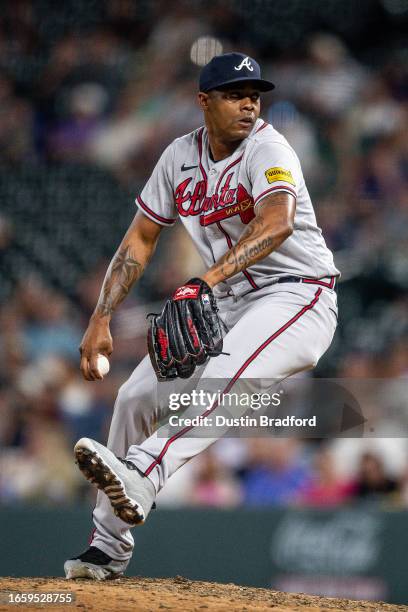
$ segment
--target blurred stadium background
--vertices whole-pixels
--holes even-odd
[[[69,506],[83,504],[84,514],[92,507],[93,493],[74,469],[71,448],[82,434],[105,441],[116,391],[145,353],[145,313],[155,309],[179,283],[201,270],[201,264],[181,226],[165,232],[149,270],[113,320],[115,347],[111,373],[103,382],[94,385],[81,380],[78,368],[78,345],[96,300],[107,264],[134,214],[134,200],[164,147],[174,138],[202,124],[195,99],[198,68],[216,53],[239,50],[256,57],[277,90],[264,98],[262,116],[284,133],[299,155],[321,228],[343,274],[339,291],[340,325],[333,345],[314,373],[323,377],[400,378],[408,375],[408,86],[408,0],[251,0],[176,1],[148,0],[66,0],[59,4],[46,0],[2,0],[0,14],[0,504],[2,516],[15,516],[14,509],[44,505],[61,513]],[[403,439],[374,440],[224,440],[183,468],[160,496],[159,508],[205,508],[270,510],[313,508],[334,511],[364,506],[364,512],[404,512],[408,505],[408,443]],[[343,588],[342,595],[391,597],[389,590],[370,590],[366,585],[357,592]],[[334,585],[322,587],[318,580],[301,590],[340,592]]]

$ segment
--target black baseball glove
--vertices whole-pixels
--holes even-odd
[[[198,278],[193,278],[184,285],[176,290],[172,298],[167,301],[160,315],[151,315],[150,326],[148,332],[148,348],[151,361],[159,381],[168,380],[178,377],[189,378],[194,372],[197,365],[201,365],[207,361],[209,357],[217,356],[222,353],[223,343],[220,319],[217,314],[218,310],[213,292],[206,282]]]

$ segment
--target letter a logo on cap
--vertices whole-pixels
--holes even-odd
[[[251,64],[249,57],[247,57],[243,59],[239,66],[234,66],[235,70],[239,71],[242,70],[243,67],[245,67],[250,71],[252,72],[253,71],[253,67]]]

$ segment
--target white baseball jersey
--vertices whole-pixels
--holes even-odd
[[[172,226],[179,217],[192,238],[206,265],[210,267],[238,241],[246,226],[255,216],[255,207],[266,197],[283,190],[293,195],[297,202],[293,233],[280,247],[262,260],[217,286],[216,293],[231,291],[237,296],[274,283],[282,276],[293,275],[317,279],[339,275],[331,252],[326,245],[320,229],[317,225],[312,203],[306,187],[298,157],[285,138],[269,124],[258,118],[251,133],[228,158],[215,162],[211,159],[207,129],[203,127],[173,141],[163,153],[136,203],[147,216],[161,225]]]
[[[162,225],[173,225],[179,216],[209,267],[238,241],[245,227],[254,217],[254,209],[263,198],[281,190],[296,196],[297,206],[293,234],[274,252],[246,270],[227,280],[217,302],[225,333],[222,355],[211,359],[197,370],[196,390],[205,390],[208,381],[220,381],[222,393],[234,389],[245,379],[279,381],[293,374],[313,368],[330,345],[337,325],[337,303],[333,284],[320,279],[339,275],[317,225],[312,204],[304,182],[298,158],[283,136],[259,119],[250,134],[230,157],[218,162],[212,161],[209,152],[207,131],[204,127],[174,141],[164,152],[137,202],[147,216]],[[164,426],[155,431],[156,425],[170,414],[169,402],[158,400],[158,382],[150,361],[146,356],[119,391],[110,430],[108,446],[114,453],[131,461],[149,478],[158,492],[181,466],[211,445],[218,437],[189,437],[191,427],[187,426],[171,436]],[[128,526],[113,514],[108,497],[100,491],[94,513],[95,532],[91,544],[126,565],[132,553],[134,542]],[[275,284],[281,276],[301,276],[312,281],[293,284]],[[217,405],[210,407],[203,401],[201,415],[217,415]],[[184,392],[186,380],[175,381]]]

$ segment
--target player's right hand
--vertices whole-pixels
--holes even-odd
[[[81,356],[80,367],[83,377],[89,381],[100,380],[104,378],[100,374],[97,367],[97,358],[98,354],[102,354],[107,357],[113,352],[113,343],[108,321],[105,319],[97,319],[91,318],[87,330],[86,330],[79,348]]]

